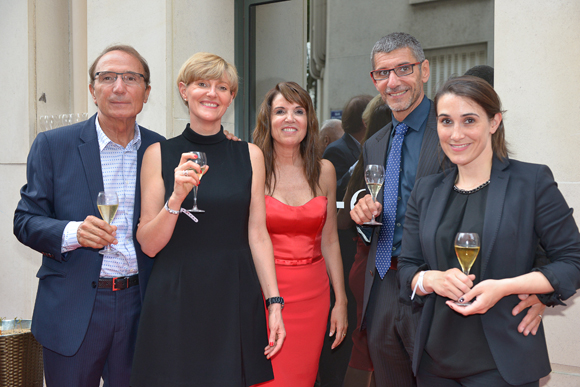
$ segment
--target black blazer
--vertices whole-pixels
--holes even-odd
[[[14,233],[20,242],[42,253],[42,264],[37,274],[39,282],[33,317],[32,332],[36,338],[44,347],[66,356],[74,355],[84,339],[92,313],[103,256],[96,249],[80,248],[61,255],[62,235],[68,221],[82,221],[89,215],[100,217],[96,203],[98,192],[104,189],[99,149],[95,121],[96,115],[86,121],[38,134],[29,152],[27,164],[27,184],[22,187],[20,200],[14,215]],[[138,151],[133,226],[134,236],[139,222],[141,205],[140,194],[140,172],[143,155],[148,146],[163,139],[161,135],[139,126],[142,142]],[[143,297],[153,262],[142,250],[134,237],[139,272],[140,290]]]
[[[510,160],[500,161],[494,157],[485,212],[482,240],[482,254],[481,280],[511,278],[528,273],[533,270],[536,248],[539,241],[550,259],[551,263],[538,269],[549,279],[555,290],[552,303],[569,298],[580,286],[580,235],[570,209],[558,188],[549,167]],[[417,181],[408,203],[401,254],[399,258],[398,274],[401,287],[401,301],[408,301],[412,292],[410,283],[418,270],[438,269],[435,245],[435,235],[457,174],[456,168],[446,173],[429,176]],[[542,324],[536,336],[525,336],[516,330],[524,315],[512,316],[511,311],[519,301],[517,294],[503,298],[493,307],[481,316],[484,332],[500,374],[510,384],[518,385],[538,380],[551,372]],[[436,295],[432,294],[423,297],[415,297],[415,302],[424,307],[416,335],[412,369],[417,372],[428,334],[432,318]]]
[[[345,133],[341,138],[328,145],[323,154],[322,158],[329,160],[335,168],[337,181],[339,180],[358,159],[360,155],[360,151],[356,142],[349,134]],[[336,197],[342,200],[342,197]]]

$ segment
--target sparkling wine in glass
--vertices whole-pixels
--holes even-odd
[[[365,180],[369,191],[371,195],[374,203],[375,202],[378,194],[384,182],[385,174],[384,168],[382,165],[368,164],[365,169]],[[382,223],[376,221],[373,214],[372,220],[369,222],[365,222],[364,225],[371,226],[375,226],[382,225]]]
[[[199,165],[201,169],[201,173],[195,172],[200,180],[207,169],[207,160],[205,152],[194,151],[190,151],[191,156],[190,160]],[[187,211],[200,213],[205,211],[198,208],[197,203],[197,194],[198,186],[193,186],[193,207]]]
[[[111,224],[116,214],[118,207],[119,202],[116,192],[112,191],[102,191],[98,193],[97,204],[100,213],[102,217],[107,223]],[[119,254],[110,246],[112,245],[108,245],[102,250],[98,252],[101,254],[114,255]]]
[[[456,236],[454,245],[457,258],[464,274],[469,275],[470,270],[477,257],[480,250],[480,242],[479,235],[476,233],[459,232]],[[466,306],[471,304],[471,302],[464,302],[462,303],[456,302],[457,305],[462,306]]]

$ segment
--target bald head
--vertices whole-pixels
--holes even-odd
[[[324,121],[320,130],[319,137],[324,149],[331,143],[341,138],[344,134],[344,130],[342,129],[342,125],[341,120],[335,119],[330,119],[325,121]]]

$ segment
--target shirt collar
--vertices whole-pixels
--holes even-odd
[[[430,110],[431,106],[431,102],[425,95],[421,102],[403,121],[411,130],[419,131],[428,117]],[[393,128],[395,128],[400,122],[396,120],[393,115],[392,120]],[[396,132],[393,130],[392,135]]]
[[[95,123],[100,151],[103,151],[106,146],[111,143],[116,145],[120,147],[121,145],[117,144],[110,139],[106,136],[99,123],[98,114],[95,119]],[[135,121],[135,126],[133,139],[127,144],[126,150],[135,151],[139,149],[141,144],[141,137],[139,127]]]

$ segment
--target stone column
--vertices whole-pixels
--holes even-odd
[[[551,168],[559,187],[571,207],[580,209],[580,123],[580,73],[576,68],[580,60],[580,47],[578,41],[580,34],[580,2],[573,0],[542,1],[538,0],[495,0],[495,86],[507,112],[504,116],[507,136],[514,158],[524,161],[545,164]],[[542,381],[541,385],[563,387],[580,385],[580,332],[577,327],[580,320],[580,300],[577,295],[566,301],[568,307],[547,308],[544,319],[544,323],[553,373]],[[576,221],[580,221],[576,211]]]

